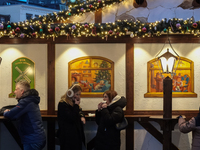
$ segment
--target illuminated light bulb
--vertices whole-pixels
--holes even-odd
[[[130,35],[131,38],[135,37],[134,36],[133,31]]]

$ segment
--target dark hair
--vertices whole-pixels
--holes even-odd
[[[108,90],[110,91],[106,91],[102,94],[104,95],[105,94],[108,96],[109,100],[110,103],[114,97],[118,95],[116,91],[112,90]]]

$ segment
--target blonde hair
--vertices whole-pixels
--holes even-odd
[[[26,80],[23,79],[19,81],[15,84],[18,85],[19,85],[19,87],[25,91],[29,90],[30,88],[30,83]]]
[[[72,98],[68,97],[67,94],[69,92],[71,92],[67,90],[63,96],[61,96],[61,98],[60,102],[65,102],[71,105],[72,107],[74,105],[72,101]],[[79,91],[82,91],[81,87],[79,86],[81,85],[76,84],[75,86],[73,85],[68,89],[70,89],[75,93]]]

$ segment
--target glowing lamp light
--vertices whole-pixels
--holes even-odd
[[[178,66],[180,58],[180,56],[176,53],[171,44],[169,38],[168,39],[169,44],[170,46],[170,50],[168,47],[166,52],[165,46],[166,42],[163,47],[156,56],[156,60],[157,64],[159,61],[161,65],[158,64],[160,72],[161,71],[162,71],[161,73],[174,75]],[[175,67],[175,63],[177,61],[176,65]]]
[[[167,52],[163,54],[163,55],[159,57],[159,59],[161,63],[163,73],[173,73],[173,71],[176,59],[177,59],[177,57],[173,55],[173,54],[169,52],[169,49],[167,49]]]

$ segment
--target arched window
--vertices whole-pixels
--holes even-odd
[[[73,60],[68,63],[68,69],[69,67],[68,75],[68,79],[69,87],[74,84],[78,84],[81,86],[82,90],[82,97],[102,97],[103,92],[114,89],[114,62],[106,58],[97,56],[92,56],[88,57],[81,57]]]
[[[172,82],[172,97],[197,97],[197,95],[198,94],[194,93],[194,65],[193,61],[183,57],[180,57],[179,63],[177,67],[175,75],[172,76],[171,74],[161,74],[159,65],[161,65],[160,63],[155,60],[157,59],[153,59],[148,62],[147,63],[147,93],[143,95],[145,96],[143,97],[163,97],[163,79],[168,76],[173,79]],[[178,61],[176,61],[175,67],[176,65]]]

